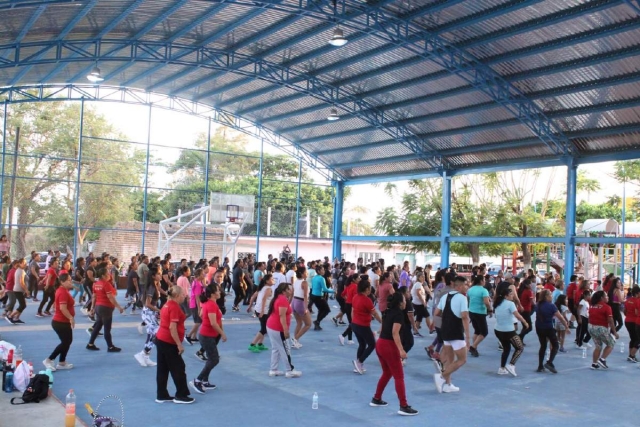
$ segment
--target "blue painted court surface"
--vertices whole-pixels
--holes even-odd
[[[257,425],[292,427],[329,426],[404,426],[413,425],[510,426],[638,426],[637,409],[633,404],[640,378],[640,369],[625,360],[627,353],[620,353],[619,343],[608,361],[610,369],[605,372],[589,370],[590,358],[582,359],[582,350],[573,350],[573,334],[567,337],[568,354],[559,354],[556,359],[557,375],[536,373],[538,343],[535,333],[527,335],[525,352],[517,364],[518,378],[497,375],[500,354],[493,333],[479,346],[480,358],[473,358],[454,376],[453,383],[461,389],[459,394],[437,394],[433,382],[434,367],[423,349],[434,337],[417,338],[404,371],[409,404],[421,412],[415,417],[402,417],[396,414],[398,403],[392,379],[383,396],[390,406],[382,408],[368,407],[381,371],[375,352],[365,363],[367,370],[364,376],[353,373],[352,360],[355,356],[356,346],[339,346],[337,336],[344,329],[336,327],[327,318],[323,323],[324,331],[310,331],[301,339],[302,349],[293,351],[293,364],[304,373],[301,378],[268,377],[270,350],[255,355],[246,349],[259,328],[257,321],[244,312],[232,314],[228,311],[224,324],[229,340],[219,345],[221,361],[209,378],[219,388],[204,395],[192,393],[196,400],[193,405],[155,404],[155,368],[142,368],[132,356],[142,349],[145,338],[137,332],[138,317],[115,315],[114,342],[124,350],[118,354],[107,353],[104,339],[95,341],[101,352],[86,351],[88,318],[78,314],[73,346],[67,359],[76,366],[73,370],[55,373],[54,393],[62,400],[71,387],[78,397],[78,415],[89,424],[90,418],[82,406],[86,401],[95,406],[106,395],[115,394],[123,400],[125,408],[125,425],[131,427],[153,426],[206,425],[234,426]],[[3,325],[3,338],[24,348],[25,360],[33,361],[36,369],[41,369],[41,362],[57,344],[57,335],[49,328],[50,319],[37,319],[31,303],[23,317],[27,324],[23,327]],[[189,379],[196,377],[203,365],[194,355],[196,348],[186,345],[185,359]],[[119,412],[114,402],[107,402],[99,412],[116,416]],[[311,410],[313,392],[319,393],[319,410]],[[628,345],[626,331],[620,339]],[[175,390],[170,379],[169,392]]]

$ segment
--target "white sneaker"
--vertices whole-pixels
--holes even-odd
[[[506,369],[508,372],[510,374],[515,377],[517,377],[515,366],[516,365],[510,364],[509,363],[506,367]]]
[[[581,346],[577,344],[575,346],[576,349],[583,349],[583,347],[587,344],[585,344],[582,346]]]
[[[270,377],[279,376],[283,376],[286,374],[282,371],[272,370],[269,371],[269,375]]]
[[[434,382],[438,393],[442,393],[443,391],[443,387],[445,383],[444,377],[443,379],[441,375],[442,374],[437,373],[435,374],[434,375]]]
[[[135,353],[134,357],[142,367],[147,367],[147,365],[144,352],[140,352],[136,354]]]
[[[355,371],[357,371],[360,375],[364,374],[364,372],[360,363],[358,360],[353,360],[352,362],[354,366]]]
[[[502,368],[502,367],[497,371],[498,375],[509,375],[509,373],[506,368]]]
[[[140,324],[137,327],[139,334],[144,334],[144,326]]]
[[[585,345],[589,348],[593,348],[593,345],[590,343],[585,343]]]
[[[348,340],[347,343],[349,345],[353,345],[356,343],[352,340]]]
[[[74,366],[74,365],[70,363],[67,363],[63,364],[57,364],[56,368],[54,369],[59,370],[69,370],[73,368]]]
[[[292,371],[287,371],[285,375],[286,378],[297,378],[301,376],[303,372],[295,370],[290,370]]]
[[[452,384],[444,384],[444,386],[442,388],[442,392],[445,393],[452,393],[459,392],[460,389]]]
[[[298,349],[302,348],[302,344],[297,340],[294,338],[292,338],[291,341],[292,345],[291,343],[292,348],[297,349]]]
[[[88,316],[89,314],[89,310],[85,309],[87,308],[83,308],[80,310],[81,312],[84,316]]]
[[[345,345],[345,340],[344,336],[340,335],[338,337],[340,345],[343,346]]]
[[[53,362],[54,361],[48,360],[50,359],[46,359],[43,361],[43,365],[44,365],[46,369],[50,369],[52,371],[56,371],[56,368]]]
[[[149,355],[144,354],[144,360],[146,364],[146,366],[151,367],[157,366],[157,363],[151,360]]]

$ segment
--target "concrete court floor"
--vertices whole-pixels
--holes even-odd
[[[433,382],[434,369],[423,348],[433,337],[417,338],[405,369],[405,379],[409,403],[421,413],[415,417],[396,416],[398,405],[392,379],[383,397],[390,405],[384,408],[368,407],[381,370],[375,353],[365,362],[368,370],[363,376],[354,373],[351,361],[355,356],[356,346],[338,346],[337,335],[343,328],[336,328],[327,318],[323,323],[324,331],[309,331],[301,340],[304,346],[301,350],[293,350],[293,364],[304,373],[300,379],[268,378],[270,351],[254,354],[246,350],[258,327],[258,322],[245,312],[233,313],[228,311],[224,321],[229,340],[219,346],[221,361],[209,378],[219,388],[204,395],[192,393],[196,400],[193,405],[155,404],[155,368],[141,368],[132,356],[142,348],[144,337],[137,332],[138,317],[115,315],[113,335],[115,344],[123,348],[122,354],[108,354],[102,337],[95,342],[102,351],[92,352],[86,350],[88,319],[78,313],[74,341],[68,358],[75,366],[74,370],[55,373],[54,393],[62,401],[70,388],[74,388],[78,397],[77,412],[81,420],[91,425],[83,404],[88,401],[95,407],[101,398],[109,394],[118,395],[124,402],[126,427],[152,426],[209,425],[237,426],[252,425],[306,426],[401,426],[442,423],[469,426],[504,426],[516,424],[530,426],[638,426],[637,409],[633,402],[640,374],[638,366],[625,361],[627,352],[621,354],[619,344],[609,359],[610,370],[603,372],[589,370],[590,358],[582,359],[582,351],[572,349],[573,333],[567,340],[568,354],[558,354],[555,364],[559,371],[557,375],[536,373],[538,343],[535,333],[527,335],[525,352],[517,364],[518,377],[498,376],[499,356],[496,339],[492,332],[479,348],[481,357],[471,359],[454,377],[454,383],[462,389],[459,394],[437,394]],[[2,323],[0,331],[4,340],[23,345],[25,360],[32,361],[37,369],[41,369],[41,362],[57,344],[57,337],[50,328],[50,319],[34,318],[35,306],[30,303],[23,317],[27,325],[20,327]],[[193,355],[196,348],[187,345],[185,357],[189,379],[196,377],[203,364]],[[119,410],[113,401],[107,401],[100,412],[106,415],[118,415]],[[62,422],[63,412],[53,405],[45,409]],[[0,416],[0,427],[12,418],[14,407]],[[318,392],[320,408],[312,411],[311,404],[313,392]],[[43,425],[22,416],[20,425],[26,427]],[[625,328],[619,341],[628,344]],[[333,313],[337,312],[335,302],[331,302]],[[170,380],[169,391],[175,390]]]

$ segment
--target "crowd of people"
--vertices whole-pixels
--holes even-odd
[[[375,352],[382,372],[369,406],[388,406],[382,398],[386,386],[393,377],[401,416],[419,413],[407,403],[403,368],[417,338],[433,335],[425,349],[436,370],[432,379],[439,394],[460,392],[452,378],[467,362],[467,356],[478,357],[489,331],[488,318],[495,316],[494,331],[501,353],[496,374],[517,376],[516,364],[525,350],[525,337],[535,329],[539,344],[537,372],[559,373],[554,363],[558,353],[563,353],[573,328],[577,349],[593,348],[591,370],[604,370],[623,325],[630,335],[627,362],[637,363],[637,351],[640,346],[640,287],[634,286],[625,293],[621,280],[612,274],[595,283],[573,275],[567,288],[557,274],[539,277],[531,270],[519,277],[510,272],[490,276],[484,264],[474,267],[469,277],[458,274],[455,264],[433,272],[431,264],[411,270],[408,260],[400,266],[385,266],[384,260],[353,263],[335,260],[275,259],[270,254],[267,261],[257,261],[250,256],[230,263],[228,258],[172,263],[171,254],[152,258],[141,253],[131,257],[126,274],[126,304],[121,305],[116,296],[122,267],[118,259],[106,254],[76,259],[74,269],[70,259],[59,259],[54,252],[47,257],[44,276],[39,275],[40,254],[32,253],[31,260],[0,258],[0,286],[5,320],[12,325],[25,324],[21,317],[28,301],[39,302],[36,317],[52,316],[51,325],[61,342],[42,363],[51,371],[73,369],[66,357],[73,341],[77,305],[95,323],[86,331],[90,335],[86,350],[101,351],[96,342],[102,335],[109,352],[120,352],[111,333],[114,311],[129,315],[140,313],[141,350],[133,356],[140,366],[157,368],[156,402],[193,403],[190,390],[202,394],[217,387],[210,382],[210,374],[220,361],[218,343],[227,341],[224,325],[227,295],[233,293],[232,313],[240,311],[242,306],[258,320],[259,328],[247,349],[255,354],[271,350],[269,377],[298,378],[303,372],[294,366],[292,349],[301,350],[308,330],[323,331],[323,322],[332,313],[327,299],[336,299],[340,310],[328,319],[331,325],[345,328],[337,337],[337,345],[354,345],[353,372],[364,376],[369,358]],[[198,346],[195,356],[205,364],[199,374],[189,381],[183,357],[186,345]],[[174,381],[175,393],[167,391],[169,376]],[[189,317],[193,322],[189,330],[184,323]],[[41,286],[43,290],[41,301],[37,297]],[[151,360],[154,348],[156,361]]]

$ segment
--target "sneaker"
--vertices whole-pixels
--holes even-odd
[[[593,348],[593,344],[589,343],[584,343],[584,345],[585,345],[589,348]]]
[[[45,359],[43,362],[44,367],[51,370],[52,371],[56,371],[56,368],[53,361],[48,359]]]
[[[195,355],[200,361],[205,362],[207,361],[206,355],[203,353],[199,351],[195,353]]]
[[[638,361],[636,357],[634,356],[628,356],[627,359],[627,361],[634,363],[638,363]]]
[[[352,340],[348,340],[347,343],[349,345],[353,345],[356,343]]]
[[[137,326],[138,331],[140,335],[144,334],[144,329],[143,324],[142,326],[141,324]]]
[[[380,407],[387,406],[388,404],[388,403],[380,399],[372,398],[371,403],[370,401],[369,406],[374,407]]]
[[[36,313],[35,317],[41,318],[45,317],[44,315],[40,313]]]
[[[413,416],[418,414],[418,411],[409,406],[401,406],[397,413],[400,415],[405,416]]]
[[[303,372],[299,371],[296,370],[286,371],[285,376],[287,378],[297,378],[301,376]]]
[[[20,319],[13,319],[13,322],[11,322],[15,325],[21,325],[26,323]]]
[[[52,315],[49,311],[45,311],[42,313],[46,316],[52,316]]]
[[[184,340],[190,345],[193,346],[194,341],[191,337],[185,336]]]
[[[144,352],[139,352],[134,355],[135,360],[143,367],[147,367],[146,361],[145,360],[145,356]]]
[[[320,331],[324,329],[318,324],[320,323],[314,322],[314,331]]]
[[[337,327],[339,326],[338,321],[335,317],[331,319],[335,326]]]
[[[469,352],[473,357],[479,357],[479,354],[476,348],[472,347],[470,347]]]
[[[460,389],[452,384],[444,384],[442,388],[442,392],[445,393],[454,393],[459,392]]]
[[[69,370],[73,368],[74,366],[73,364],[69,363],[62,364],[58,363],[55,369],[56,370]]]
[[[565,347],[560,347],[559,351],[560,353],[564,353],[568,352],[563,348]]]
[[[121,348],[119,348],[115,346],[110,346],[107,351],[113,353],[121,352]]]
[[[434,375],[434,382],[438,393],[442,393],[443,391],[443,387],[445,383],[445,381],[441,374],[437,373],[435,374]]]
[[[347,323],[341,320],[338,322],[338,325],[343,326],[343,325],[347,325]]]
[[[252,344],[248,347],[248,350],[254,353],[260,353],[260,350],[256,345]]]
[[[345,345],[345,337],[341,335],[338,336],[338,337],[340,345],[343,346]]]
[[[555,367],[552,362],[548,361],[547,361],[543,367],[555,374],[557,374],[557,371]]]
[[[586,344],[582,345],[582,346],[577,344],[576,343],[575,348],[581,350],[584,348],[586,348]]]
[[[292,348],[297,349],[298,349],[302,348],[302,344],[297,340],[293,338],[292,339]]]
[[[267,351],[270,349],[267,347],[263,345],[265,344],[261,343],[256,346],[257,347],[259,351]]]
[[[599,364],[597,363],[592,363],[591,365],[591,369],[594,370],[599,370],[600,368]]]
[[[87,328],[86,331],[89,336],[91,336],[93,332],[93,328],[89,327],[91,328]]]
[[[145,354],[144,359],[145,357],[145,362],[148,367],[152,367],[157,366],[157,363],[151,360],[149,355]]]
[[[443,370],[443,365],[441,361],[437,359],[434,359],[433,362],[438,374],[441,374]]]
[[[498,375],[509,375],[509,371],[506,370],[508,369],[500,367],[498,371]]]
[[[354,367],[357,372],[358,373],[362,375],[364,373],[362,369],[361,363],[357,360],[352,360]]]
[[[509,363],[506,367],[506,369],[510,375],[511,374],[513,377],[517,377],[515,366],[516,365],[510,364]]]
[[[429,347],[426,347],[424,348],[427,353],[430,360],[434,360],[434,351],[433,349]]]
[[[195,399],[191,397],[185,396],[187,397],[176,397],[173,399],[173,403],[180,404],[190,404],[196,401],[195,400]]]
[[[501,343],[499,343],[498,346],[498,351],[501,352],[503,351],[503,347]]]
[[[86,347],[86,349],[96,351],[101,350],[96,346],[94,345],[96,344],[87,344]]]
[[[417,331],[413,333],[413,336],[418,337],[424,337],[420,334],[421,333]]]
[[[88,316],[89,312],[90,311],[84,308],[84,307],[80,309],[81,312],[84,316]]]
[[[189,384],[194,390],[195,391],[200,394],[205,394],[206,391],[202,385],[203,384],[199,381],[195,380],[191,381],[190,380]]]
[[[540,366],[536,371],[536,372],[541,373],[542,373],[546,372],[545,368],[542,366]]]
[[[170,397],[162,398],[156,398],[155,401],[157,403],[165,403],[172,402],[174,401],[174,397],[168,396]]]
[[[599,358],[598,363],[603,369],[608,369],[608,367],[605,359]]]
[[[201,382],[202,387],[206,390],[214,390],[216,389],[216,385],[212,384],[211,385],[208,381],[206,382]]]
[[[14,324],[14,320],[8,316],[5,316],[5,320],[10,324]]]
[[[272,377],[279,376],[283,376],[286,374],[282,371],[272,370],[269,371],[269,376]]]

